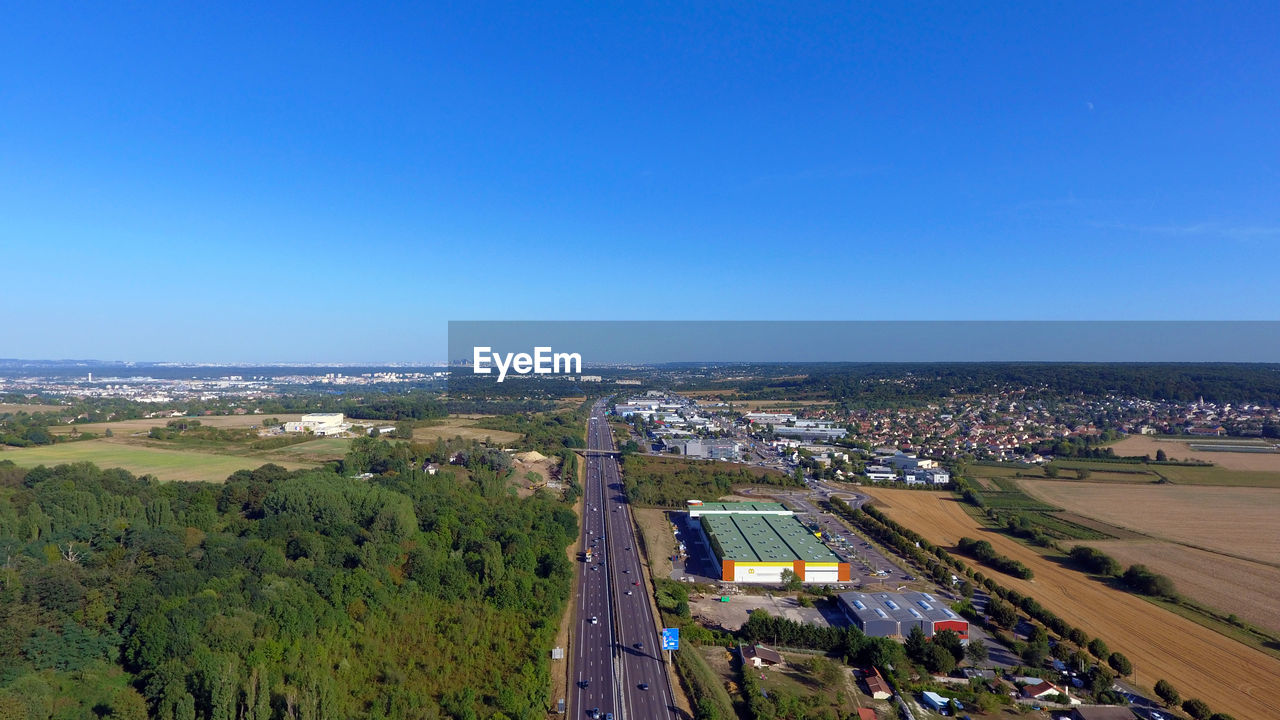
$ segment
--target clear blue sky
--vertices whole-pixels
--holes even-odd
[[[442,360],[448,319],[1277,319],[1280,252],[1280,4],[965,2],[966,8],[903,3],[619,3],[423,4],[390,10],[358,4],[174,3],[8,3],[0,29],[0,297],[7,311],[0,335],[0,357],[277,361]]]

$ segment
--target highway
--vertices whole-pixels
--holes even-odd
[[[608,455],[587,455],[581,547],[593,549],[593,562],[580,564],[571,680],[577,684],[571,688],[568,716],[582,719],[598,708],[601,719],[611,712],[616,720],[643,720],[675,717],[674,701],[652,607],[648,598],[649,588],[643,576],[629,508],[624,498],[617,460]],[[604,415],[604,401],[593,406],[586,447],[595,450],[614,450],[613,438]]]

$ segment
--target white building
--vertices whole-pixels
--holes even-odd
[[[299,421],[285,423],[285,432],[305,432],[309,430],[317,435],[329,435],[345,431],[349,426],[344,423],[344,415],[340,413],[312,413],[302,415]]]
[[[896,476],[895,470],[886,466],[872,465],[866,467],[864,473],[869,480],[876,481],[880,481],[893,480]]]
[[[925,469],[932,469],[937,467],[936,461],[929,459],[922,459],[913,454],[908,454],[898,451],[894,455],[882,458],[882,462],[897,469],[911,471]]]

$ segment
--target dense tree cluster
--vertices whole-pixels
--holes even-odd
[[[762,484],[780,486],[802,486],[803,480],[773,470],[763,471],[759,469],[716,461],[704,461],[629,455],[622,462],[624,486],[628,497],[634,503],[667,507],[683,507],[688,499],[714,500],[731,492],[735,485]]]
[[[1216,363],[1179,364],[1169,363],[916,363],[886,364],[868,363],[864,364],[800,365],[773,365],[750,369],[752,374],[766,379],[735,383],[744,397],[825,398],[866,407],[895,406],[947,398],[955,394],[988,392],[994,387],[1036,387],[1058,396],[1075,395],[1092,398],[1121,395],[1159,401],[1190,402],[1200,398],[1213,403],[1255,403],[1280,406],[1280,369],[1277,365]]]
[[[957,550],[961,553],[969,556],[997,570],[1021,579],[1030,579],[1035,576],[1032,571],[1021,562],[997,553],[989,541],[963,537],[957,542]]]
[[[289,471],[270,465],[232,475],[224,485],[165,483],[83,463],[25,471],[0,461],[0,703],[2,717],[85,717],[238,720],[345,717],[530,718],[545,716],[549,682],[546,658],[565,602],[573,569],[564,550],[577,536],[577,520],[567,505],[540,494],[524,500],[451,475],[393,474],[362,482],[325,471]]]
[[[1071,548],[1069,552],[1069,557],[1082,568],[1091,573],[1112,577],[1120,575],[1122,571],[1120,563],[1110,556],[1092,547],[1078,545]]]

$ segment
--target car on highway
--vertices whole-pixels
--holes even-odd
[[[598,624],[598,617],[594,616],[593,615],[590,619],[590,623],[594,625],[594,624]]]
[[[588,716],[594,720],[600,719],[600,712],[599,708],[593,708],[588,712]]]
[[[639,687],[639,689],[643,691],[647,691],[649,689],[649,685],[646,683],[640,683],[638,687]]]
[[[589,687],[590,681],[585,679],[578,681],[578,686],[581,688],[585,688]]]
[[[633,591],[631,590],[627,590],[625,594],[628,596],[629,596],[633,595]]]
[[[633,645],[635,649],[639,650],[643,650],[644,646],[643,642],[638,642]]]

